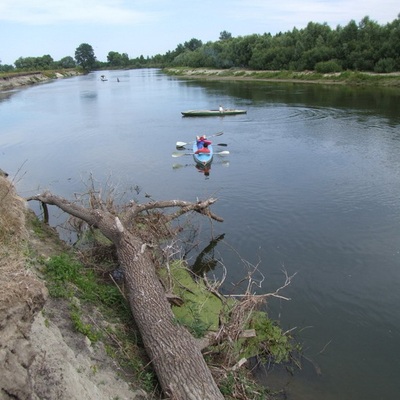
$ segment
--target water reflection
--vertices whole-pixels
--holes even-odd
[[[10,99],[15,93],[18,93],[14,90],[12,91],[0,91],[0,102],[6,101]]]
[[[195,164],[197,165],[195,166],[198,171],[198,172],[203,173],[207,180],[209,178],[211,167],[211,163],[210,163],[206,165],[199,164]]]
[[[395,88],[360,87],[344,85],[328,85],[278,82],[261,82],[257,81],[247,82],[240,81],[234,82],[200,81],[192,81],[188,80],[180,83],[192,87],[203,87],[210,96],[230,96],[236,99],[235,105],[265,106],[267,104],[275,105],[279,104],[300,106],[321,109],[336,109],[351,110],[362,116],[380,115],[386,119],[390,125],[394,126],[400,123],[399,107],[400,101],[400,91]]]
[[[98,96],[97,91],[87,90],[85,90],[81,92],[80,96],[82,99],[89,100],[93,100],[97,99]]]
[[[222,234],[210,241],[210,242],[198,255],[194,263],[191,268],[193,272],[198,276],[202,276],[207,273],[215,269],[219,262],[215,257],[215,249],[218,243],[224,239],[225,234]]]

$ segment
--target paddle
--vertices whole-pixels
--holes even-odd
[[[176,153],[172,153],[172,157],[181,157],[187,155],[192,155],[195,153],[182,153],[174,152]],[[222,151],[220,152],[215,152],[212,154],[217,155],[228,155],[231,153],[228,151]]]
[[[186,167],[192,167],[198,165],[194,163],[182,164],[174,163],[171,167],[175,170],[180,169]],[[212,165],[221,165],[225,167],[227,167],[229,166],[229,162],[228,160],[224,160],[222,161],[213,161]]]
[[[188,143],[184,142],[179,142],[179,140],[176,144],[176,147],[183,147],[189,144],[192,144],[196,142],[194,141]],[[224,133],[223,132],[219,132],[213,135],[207,137],[209,138],[219,136],[220,136]]]
[[[213,146],[221,146],[226,147],[229,145],[225,143],[220,143],[218,144],[213,144]],[[176,149],[181,151],[186,150],[187,150],[187,148],[182,146],[177,146]]]

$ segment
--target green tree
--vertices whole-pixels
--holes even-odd
[[[211,58],[207,49],[207,48],[202,46],[194,51],[190,51],[188,50],[176,57],[173,62],[173,65],[182,66],[186,66],[194,68],[205,67],[214,67],[212,56]]]
[[[75,68],[76,66],[75,60],[71,56],[67,56],[58,61],[59,68]]]
[[[385,52],[382,55],[383,58],[393,58],[395,61],[395,70],[400,71],[400,13],[397,19],[392,22],[392,23],[387,25],[386,29],[387,33],[387,37],[386,42],[382,48]]]
[[[39,68],[37,62],[37,57],[19,57],[14,63],[17,69],[26,70],[33,70]]]
[[[122,56],[121,55],[120,53],[114,51],[110,51],[107,56],[107,61],[110,65],[111,66],[120,66],[122,62],[121,61]]]
[[[117,67],[125,67],[129,65],[130,61],[127,53],[120,54],[120,53],[112,51],[110,51],[107,56],[107,62],[108,62],[110,66]]]
[[[0,72],[9,72],[14,70],[14,66],[12,65],[3,64],[2,66],[1,61],[0,59]]]
[[[76,49],[75,54],[75,59],[77,64],[82,67],[85,71],[89,72],[89,71],[93,70],[94,67],[96,63],[96,58],[92,46],[86,43],[83,43]]]
[[[219,68],[230,68],[234,66],[234,56],[230,41],[218,41],[209,45],[212,47],[214,56],[214,67]]]
[[[268,54],[267,54],[269,50],[272,46],[272,34],[265,34],[259,37],[257,41],[253,47],[251,60],[250,58],[249,63],[249,67],[253,69],[263,70],[268,68],[266,67],[268,60]]]
[[[390,73],[395,71],[396,63],[394,59],[390,58],[382,58],[384,59],[380,59],[375,65],[374,71],[378,73]]]
[[[192,38],[189,42],[185,42],[184,45],[185,48],[191,51],[194,51],[202,46],[202,41],[194,38]]]
[[[335,54],[334,50],[326,46],[317,46],[312,49],[306,51],[302,54],[301,61],[302,66],[303,64],[303,69],[310,70],[314,70],[317,63],[329,61],[334,58]]]
[[[245,68],[249,67],[249,62],[252,56],[255,43],[256,43],[259,35],[248,35],[250,36],[240,37],[236,38],[228,42],[230,44],[233,56],[234,65],[238,67]]]
[[[350,59],[350,55],[356,50],[358,39],[358,27],[355,21],[351,20],[345,27],[338,26],[336,31],[337,39],[337,55],[340,60],[342,60],[344,70],[345,69],[354,69],[353,60],[354,59]]]
[[[232,34],[231,33],[226,31],[225,29],[224,31],[220,32],[219,40],[224,41],[224,40],[228,40],[232,38]]]
[[[45,56],[35,58],[35,67],[41,69],[50,69],[54,67],[54,62],[53,58],[49,55],[43,55]]]

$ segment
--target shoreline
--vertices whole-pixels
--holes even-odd
[[[290,71],[270,71],[235,69],[219,69],[176,67],[168,67],[160,69],[167,75],[196,80],[242,81],[288,83],[361,86],[400,88],[400,72],[381,74],[369,72],[356,72],[350,71],[322,74],[311,71],[296,72]],[[74,69],[70,70],[26,72],[0,75],[0,92],[3,92],[40,83],[44,83],[56,79],[66,78],[81,75],[82,73]]]
[[[60,79],[65,78],[81,75],[82,74],[75,70],[64,70],[60,71],[54,71],[42,72],[40,71],[20,73],[4,75],[5,76],[0,75],[0,91],[6,91],[16,89],[22,87],[33,85],[38,83],[42,83],[56,79]]]
[[[253,81],[267,82],[290,83],[337,85],[367,86],[386,87],[393,87],[400,88],[400,72],[381,74],[369,72],[356,72],[350,71],[322,74],[311,71],[296,72],[290,71],[262,71],[238,69],[218,69],[196,68],[176,67],[174,68],[168,67],[161,70],[169,76],[174,76],[200,80],[214,80]]]

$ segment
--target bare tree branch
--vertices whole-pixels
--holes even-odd
[[[164,220],[167,222],[171,221],[186,213],[191,211],[195,211],[207,216],[219,222],[223,222],[222,218],[214,214],[208,209],[210,205],[214,204],[218,200],[211,198],[206,200],[197,202],[195,203],[178,200],[163,201],[159,201],[142,204],[137,204],[133,202],[130,204],[132,211],[131,217],[135,218],[141,212],[150,210],[154,209],[175,208],[181,208],[174,213],[165,216]]]

